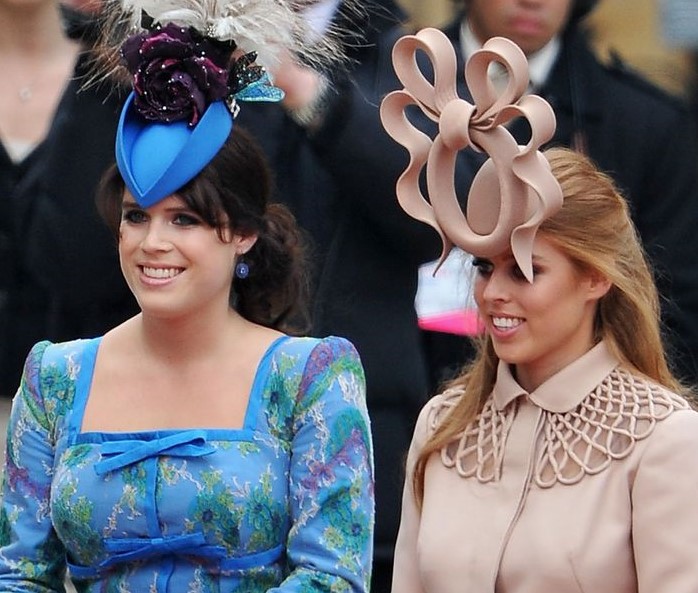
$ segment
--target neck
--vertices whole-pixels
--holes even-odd
[[[34,57],[51,56],[55,54],[57,49],[71,43],[65,33],[58,2],[45,2],[26,6],[19,4],[0,4],[0,54],[10,55],[20,53],[26,57]]]
[[[558,355],[546,356],[544,359],[525,364],[518,364],[511,370],[519,385],[530,394],[556,374],[583,356],[596,345],[592,339],[587,340],[589,341],[580,344],[577,348],[567,351],[561,351]]]
[[[168,318],[157,318],[141,314],[133,320],[137,323],[136,329],[144,354],[155,358],[169,364],[185,365],[206,358],[230,344],[230,336],[238,337],[253,326],[233,310],[229,310],[204,317],[200,315],[178,319]]]

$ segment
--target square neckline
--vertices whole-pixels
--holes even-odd
[[[160,438],[177,434],[192,432],[203,433],[210,437],[225,440],[250,440],[255,429],[263,392],[269,377],[269,369],[273,356],[280,346],[291,338],[287,334],[274,339],[268,346],[258,362],[249,395],[242,426],[238,428],[215,428],[197,427],[162,429],[148,429],[128,431],[101,431],[97,430],[83,431],[82,426],[92,384],[97,356],[103,336],[89,339],[80,357],[80,370],[77,375],[75,386],[75,393],[71,416],[68,423],[68,430],[72,440],[76,442],[102,442],[112,440],[132,439],[137,440]]]

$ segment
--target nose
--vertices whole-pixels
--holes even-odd
[[[482,283],[481,292],[483,300],[490,302],[503,301],[509,300],[510,296],[510,286],[506,274],[495,269],[487,278],[481,278],[480,280]]]
[[[166,229],[163,224],[158,221],[153,219],[148,224],[141,242],[141,248],[145,251],[167,251],[171,248],[171,244],[168,238]]]

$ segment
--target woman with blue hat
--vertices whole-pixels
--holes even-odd
[[[292,337],[302,330],[305,285],[303,239],[287,209],[269,202],[271,175],[259,149],[244,131],[235,127],[235,114],[245,100],[278,100],[281,95],[255,60],[257,46],[263,64],[276,48],[296,52],[300,20],[286,2],[125,2],[126,25],[142,24],[121,47],[121,55],[135,86],[121,113],[116,144],[116,165],[105,174],[98,199],[102,214],[116,235],[123,274],[142,312],[98,338],[61,343],[39,342],[29,354],[10,418],[0,521],[0,590],[62,591],[66,570],[80,591],[366,591],[369,583],[373,524],[373,472],[363,370],[355,348],[345,339]]]

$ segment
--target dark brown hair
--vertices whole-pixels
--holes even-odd
[[[272,190],[272,178],[268,164],[256,141],[241,128],[235,126],[224,146],[212,160],[197,176],[178,191],[177,195],[210,226],[218,230],[219,236],[223,239],[226,229],[241,235],[258,234],[257,242],[243,257],[249,268],[249,276],[243,279],[235,277],[231,287],[231,304],[244,318],[261,325],[296,335],[307,331],[309,326],[308,305],[309,277],[307,271],[308,258],[305,238],[293,215],[284,205],[270,202]],[[97,208],[113,234],[118,238],[125,184],[115,164],[104,174],[97,195]]]

